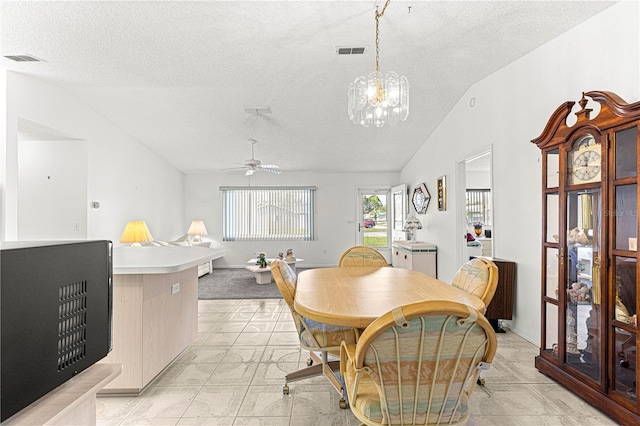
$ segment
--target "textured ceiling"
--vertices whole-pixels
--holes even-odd
[[[286,171],[399,171],[471,85],[613,4],[599,1],[392,1],[380,22],[380,67],[383,72],[390,70],[406,75],[411,85],[409,119],[390,128],[362,128],[349,122],[346,112],[346,87],[359,75],[369,75],[375,64],[375,8],[381,1],[203,1],[30,2],[3,0],[0,4],[0,54],[32,54],[46,62],[18,63],[2,58],[1,67],[37,77],[63,87],[183,172],[207,172],[232,167],[250,157],[251,146],[247,139],[257,139],[256,157],[267,163],[277,163]],[[352,56],[337,56],[336,46],[368,46],[367,54]],[[247,115],[243,106],[271,106],[271,115]]]

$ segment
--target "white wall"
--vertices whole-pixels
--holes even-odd
[[[8,133],[7,122],[7,71],[4,69],[0,69],[0,241],[2,241],[5,234],[6,224],[6,198],[7,176],[7,137]]]
[[[491,175],[489,171],[466,171],[466,189],[491,189]]]
[[[228,255],[221,259],[215,261],[214,267],[242,267],[255,251],[265,251],[268,257],[274,257],[279,252],[285,252],[287,248],[292,248],[296,257],[307,260],[302,267],[336,266],[343,251],[356,244],[356,228],[360,219],[357,211],[358,189],[384,186],[389,188],[398,183],[399,173],[361,173],[357,174],[339,173],[301,173],[285,172],[280,175],[273,175],[256,173],[251,179],[251,186],[287,185],[296,186],[316,186],[316,240],[295,242],[287,241],[261,242],[222,242],[222,194],[219,190],[219,186],[244,186],[249,184],[249,179],[242,174],[223,173],[203,174],[189,174],[185,176],[185,220],[182,227],[186,231],[191,221],[195,219],[203,219],[209,234],[205,239],[214,241],[216,246],[228,250]]]
[[[615,92],[628,102],[640,101],[640,11],[637,2],[621,2],[472,86],[443,121],[401,173],[402,180],[413,186],[425,181],[433,189],[438,176],[447,175],[447,187],[455,190],[456,162],[477,151],[479,146],[491,145],[493,150],[494,234],[494,256],[517,262],[516,301],[512,326],[514,332],[537,344],[540,337],[540,287],[541,283],[540,260],[542,234],[541,227],[541,156],[537,147],[530,142],[542,132],[548,119],[559,105],[568,100],[579,101],[582,91],[605,90]],[[438,264],[439,278],[449,280],[459,266],[456,260],[456,197],[451,194],[446,212],[430,208],[426,215],[426,228],[418,232],[417,238],[438,245]],[[475,98],[475,107],[470,107],[471,98]]]
[[[87,198],[87,141],[67,140],[21,140],[19,136],[18,159],[19,184],[18,189],[18,239],[23,241],[44,240],[86,240]]]
[[[7,83],[7,101],[6,146],[0,167],[3,171],[4,197],[2,208],[4,228],[0,240],[14,241],[18,237],[18,121],[22,118],[87,142],[87,201],[98,200],[102,205],[98,211],[87,208],[87,239],[109,239],[119,246],[119,239],[127,220],[145,220],[155,238],[167,240],[172,239],[183,233],[183,174],[65,90],[37,79],[9,71],[6,75]]]

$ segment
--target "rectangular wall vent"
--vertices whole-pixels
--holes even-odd
[[[5,58],[18,62],[38,62],[42,61],[42,60],[33,56],[24,54],[25,55],[4,55]]]
[[[244,112],[247,114],[271,114],[272,112],[271,107],[269,106],[243,106]]]
[[[363,54],[367,51],[367,47],[336,47],[336,53],[339,55],[350,55]]]

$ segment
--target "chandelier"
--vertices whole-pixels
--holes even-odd
[[[387,0],[380,13],[376,7],[375,15],[376,25],[376,59],[375,70],[368,77],[362,76],[357,77],[354,82],[348,85],[348,117],[355,124],[360,124],[365,127],[375,126],[382,127],[388,124],[393,125],[408,118],[409,110],[409,82],[405,76],[400,76],[392,71],[387,72],[383,77],[379,69],[379,18],[382,17],[390,1]]]

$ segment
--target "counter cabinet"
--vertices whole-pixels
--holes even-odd
[[[105,387],[100,393],[138,394],[165,368],[197,338],[198,312],[198,268],[205,262],[224,256],[225,251],[194,247],[126,248],[114,248],[113,303],[113,325],[112,350],[102,362],[123,364],[122,375]]]

